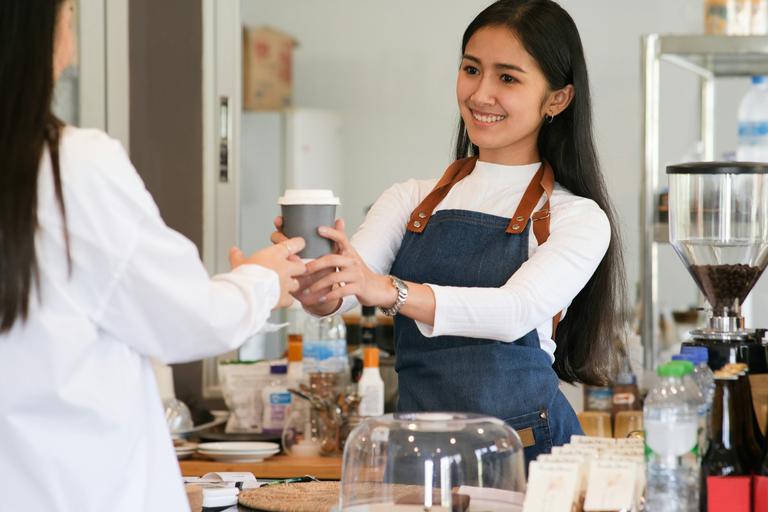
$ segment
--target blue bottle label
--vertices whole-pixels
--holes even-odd
[[[282,392],[278,393],[270,393],[270,403],[274,405],[289,405],[291,402],[291,394],[288,392]]]

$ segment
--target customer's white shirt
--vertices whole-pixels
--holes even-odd
[[[610,240],[610,227],[607,217],[594,201],[577,196],[556,184],[551,200],[550,237],[539,247],[532,231],[529,236],[529,258],[500,288],[475,288],[440,286],[428,283],[436,298],[435,321],[433,326],[416,322],[421,333],[428,337],[448,335],[470,337],[511,342],[536,329],[543,349],[553,361],[556,346],[552,338],[552,317],[566,308],[591,277],[607,250]],[[435,186],[437,179],[425,180],[412,180],[392,186],[373,205],[360,228],[351,239],[352,244],[373,272],[388,274],[402,243],[410,215]],[[512,217],[527,187],[540,165],[508,166],[479,161],[472,173],[454,186],[434,211],[453,209],[474,211],[506,218]],[[357,302],[352,298],[346,298],[341,310],[351,309]],[[536,209],[541,208],[546,200],[543,196]]]
[[[0,510],[76,512],[165,512],[189,510],[180,471],[166,426],[149,356],[167,363],[195,360],[232,350],[263,326],[280,293],[276,273],[251,264],[209,279],[193,243],[164,224],[156,206],[119,143],[98,131],[66,128],[60,146],[60,163],[72,261],[71,274],[68,270],[61,218],[55,198],[50,160],[46,153],[39,168],[37,258],[40,274],[40,295],[32,298],[29,317],[0,338]]]

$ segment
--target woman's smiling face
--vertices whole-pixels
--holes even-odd
[[[551,93],[546,80],[538,65],[510,30],[501,26],[488,26],[480,29],[472,35],[466,46],[457,80],[457,97],[461,115],[472,143],[480,147],[480,160],[505,164],[525,164],[539,161],[537,139],[548,104],[548,98]]]

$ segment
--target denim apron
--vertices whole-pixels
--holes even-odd
[[[583,433],[575,413],[559,389],[559,380],[546,353],[542,350],[535,329],[513,342],[454,336],[424,337],[413,320],[399,314],[395,319],[396,365],[399,384],[398,411],[404,412],[441,411],[478,413],[500,418],[517,431],[523,443],[526,465],[539,454],[550,452],[552,446],[568,443],[571,435]],[[444,210],[432,215],[434,208],[454,184],[473,171],[476,159],[463,159],[453,164],[432,192],[412,214],[407,230],[390,273],[406,281],[456,287],[501,287],[528,258],[531,224],[546,218],[544,239],[548,236],[549,196],[543,210],[532,212],[545,191],[550,196],[554,180],[551,168],[545,164],[534,177],[512,219],[465,210]],[[555,329],[559,315],[552,321]],[[540,244],[542,236],[536,232]]]

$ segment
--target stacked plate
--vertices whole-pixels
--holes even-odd
[[[217,461],[230,462],[261,462],[265,459],[279,453],[280,449],[280,444],[269,442],[211,442],[199,444],[197,450],[199,454]]]
[[[198,445],[197,443],[187,442],[180,442],[180,444],[175,444],[175,449],[177,458],[181,460],[190,456],[196,452]]]

